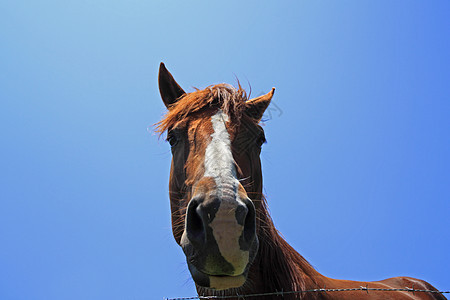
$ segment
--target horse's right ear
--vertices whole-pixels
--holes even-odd
[[[185,92],[178,84],[174,79],[171,73],[166,69],[165,65],[161,61],[159,70],[158,79],[159,88],[162,99],[166,107],[168,108],[176,102],[181,96],[185,94]]]

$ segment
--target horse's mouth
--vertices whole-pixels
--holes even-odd
[[[193,278],[196,284],[202,287],[207,288],[218,290],[224,290],[234,288],[239,288],[245,283],[246,279],[246,274],[236,275],[211,275],[201,271],[196,268],[193,264],[188,262],[188,267]]]

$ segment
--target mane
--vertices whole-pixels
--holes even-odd
[[[258,235],[260,242],[259,254],[254,263],[263,266],[261,271],[263,279],[263,284],[267,292],[282,291],[288,291],[305,290],[307,283],[307,278],[316,273],[316,270],[285,240],[275,226],[269,213],[265,197],[263,196],[261,200],[261,206],[258,213],[260,224]]]
[[[189,115],[197,114],[208,109],[215,108],[222,109],[225,114],[227,114],[234,123],[239,123],[245,104],[248,99],[247,93],[238,82],[238,89],[228,84],[222,84],[212,85],[202,90],[196,89],[196,91],[182,95],[173,105],[169,106],[168,111],[160,122],[156,123],[156,132],[161,134],[167,130],[185,126]]]

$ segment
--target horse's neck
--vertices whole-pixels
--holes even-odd
[[[324,283],[327,279],[313,268],[307,261],[282,238],[274,226],[269,214],[268,214],[265,204],[259,217],[260,221],[260,231],[258,235],[260,241],[259,252],[253,265],[249,273],[250,278],[249,283],[253,293],[261,293],[285,291],[295,291],[323,287]]]

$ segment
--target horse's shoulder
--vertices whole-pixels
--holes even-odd
[[[406,288],[416,290],[424,290],[437,291],[437,289],[429,283],[427,281],[415,278],[404,276],[394,277],[379,281],[379,282],[390,286],[393,288]],[[431,299],[446,299],[442,294],[438,293],[428,293]],[[423,292],[418,292],[421,293]]]

